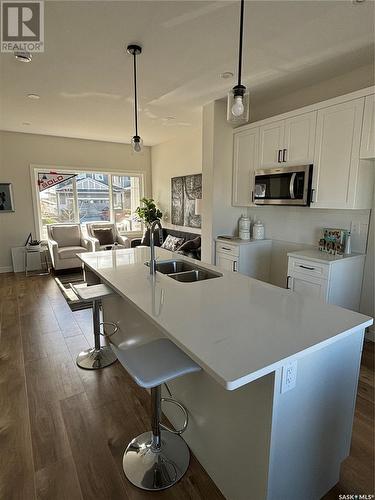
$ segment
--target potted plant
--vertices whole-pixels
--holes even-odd
[[[153,222],[158,219],[161,219],[163,214],[157,207],[153,198],[143,198],[140,200],[141,206],[137,207],[135,211],[138,220],[144,224],[145,228],[142,240],[142,244],[149,244],[149,230],[152,223]]]

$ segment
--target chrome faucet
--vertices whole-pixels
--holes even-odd
[[[156,264],[155,251],[154,232],[157,226],[158,226],[160,231],[162,231],[162,227],[161,222],[159,219],[155,219],[157,220],[153,221],[150,227],[150,275],[154,275],[156,271]]]

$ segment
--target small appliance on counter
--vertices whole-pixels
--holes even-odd
[[[241,218],[239,220],[239,238],[242,240],[250,240],[250,234],[251,222],[250,218],[242,214]]]
[[[322,232],[323,232],[322,236],[319,241],[319,250],[333,255],[344,255],[344,253],[351,253],[350,244],[350,233],[347,229],[331,228],[323,228]]]
[[[254,223],[253,228],[253,239],[256,240],[263,240],[265,237],[265,228],[263,223],[259,220],[258,220]]]

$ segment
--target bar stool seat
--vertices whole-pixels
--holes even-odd
[[[125,350],[118,349],[112,343],[112,347],[116,353],[118,359],[123,365],[138,385],[144,388],[151,388],[160,385],[180,376],[200,370],[200,367],[171,341],[165,338],[162,338],[137,347]]]
[[[81,301],[93,303],[93,320],[94,340],[95,344],[94,347],[80,352],[76,359],[76,363],[80,368],[94,370],[106,367],[117,361],[116,355],[110,346],[100,346],[100,335],[109,337],[116,333],[118,329],[117,324],[110,322],[100,322],[100,305],[103,298],[114,294],[113,290],[105,284],[100,284],[88,286],[86,285],[76,285],[70,284],[71,288]],[[101,334],[100,328],[108,324],[114,330],[109,334]]]
[[[132,440],[126,448],[123,458],[123,469],[130,482],[142,489],[152,491],[162,490],[173,486],[185,473],[189,465],[190,457],[190,452],[187,445],[180,435],[187,428],[187,412],[181,403],[169,398],[161,398],[161,385],[175,378],[191,373],[199,371],[201,368],[172,342],[164,337],[136,347],[123,350],[111,344],[119,360],[139,386],[151,389],[152,431],[143,433]],[[185,412],[185,424],[181,430],[175,431],[161,424],[161,402],[165,400],[175,404]]]

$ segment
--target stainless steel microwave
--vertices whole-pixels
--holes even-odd
[[[260,205],[290,205],[309,206],[311,201],[312,165],[304,165],[300,166],[295,166],[256,170],[255,175],[254,203]]]

